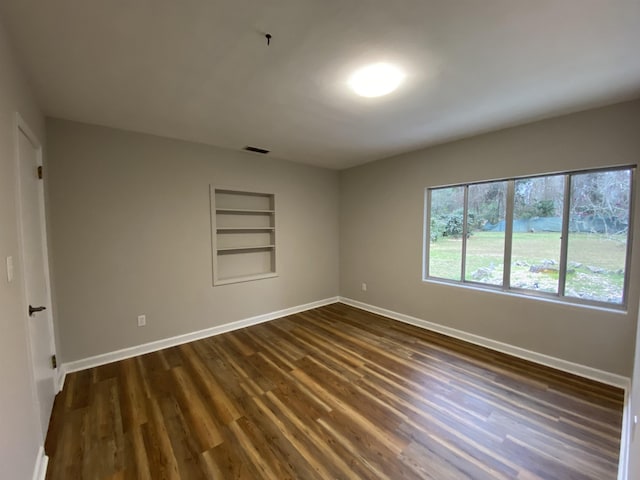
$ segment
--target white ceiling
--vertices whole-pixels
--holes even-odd
[[[640,96],[640,0],[124,0],[1,0],[0,13],[46,115],[240,149],[247,144],[267,148],[276,157],[333,168],[344,168],[417,148],[525,122]],[[395,62],[407,72],[407,81],[398,91],[384,98],[356,98],[346,86],[348,75],[357,67],[375,61]],[[266,47],[265,32],[273,34],[271,46]]]

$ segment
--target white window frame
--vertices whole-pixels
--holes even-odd
[[[423,254],[422,278],[424,282],[437,283],[476,288],[484,290],[542,299],[553,300],[564,303],[600,307],[616,310],[627,310],[633,237],[633,227],[635,216],[636,165],[616,166],[579,170],[555,172],[524,176],[455,184],[425,187],[424,203]],[[608,172],[618,170],[630,170],[630,189],[629,222],[627,236],[627,247],[625,263],[625,276],[621,304],[565,296],[571,191],[571,180],[574,175],[589,173]],[[560,257],[559,268],[558,293],[546,292],[514,287],[510,287],[515,186],[516,180],[530,179],[558,175],[565,175]],[[507,181],[507,191],[505,219],[504,265],[502,285],[494,285],[465,279],[468,209],[468,188],[472,185]],[[431,240],[431,191],[453,187],[464,187],[464,196],[461,268],[461,280],[454,280],[429,276],[429,259]]]

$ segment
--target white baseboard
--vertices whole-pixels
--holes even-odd
[[[61,388],[67,373],[83,370],[125,359],[194,341],[269,321],[304,311],[338,302],[340,297],[329,298],[249,318],[206,329],[127,348],[62,364],[58,377],[61,383],[58,384]]]
[[[58,393],[62,391],[66,377],[66,371],[64,367],[64,365],[60,365],[57,369],[55,373],[54,380],[55,381],[56,393]]]
[[[525,349],[453,328],[437,324],[432,322],[371,305],[341,296],[339,301],[348,305],[406,323],[462,340],[497,351],[570,373],[628,390],[630,383],[630,379],[626,377],[561,359]]]
[[[39,449],[32,477],[32,480],[45,480],[49,458],[45,453],[43,445]]]

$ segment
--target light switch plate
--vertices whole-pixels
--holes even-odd
[[[10,284],[13,280],[14,276],[14,270],[13,257],[9,255],[6,259],[7,280]]]

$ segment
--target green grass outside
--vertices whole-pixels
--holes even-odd
[[[609,236],[602,234],[570,233],[568,245],[568,269],[565,295],[620,303],[623,290],[626,253],[626,236]],[[539,232],[533,233],[513,233],[511,280],[512,286],[540,291],[557,292],[560,245],[560,233]],[[467,241],[466,280],[498,285],[502,284],[504,232],[475,232]],[[430,244],[430,276],[455,280],[460,280],[460,272],[462,240],[444,237]],[[547,266],[544,271],[536,273],[530,271],[531,267]]]

